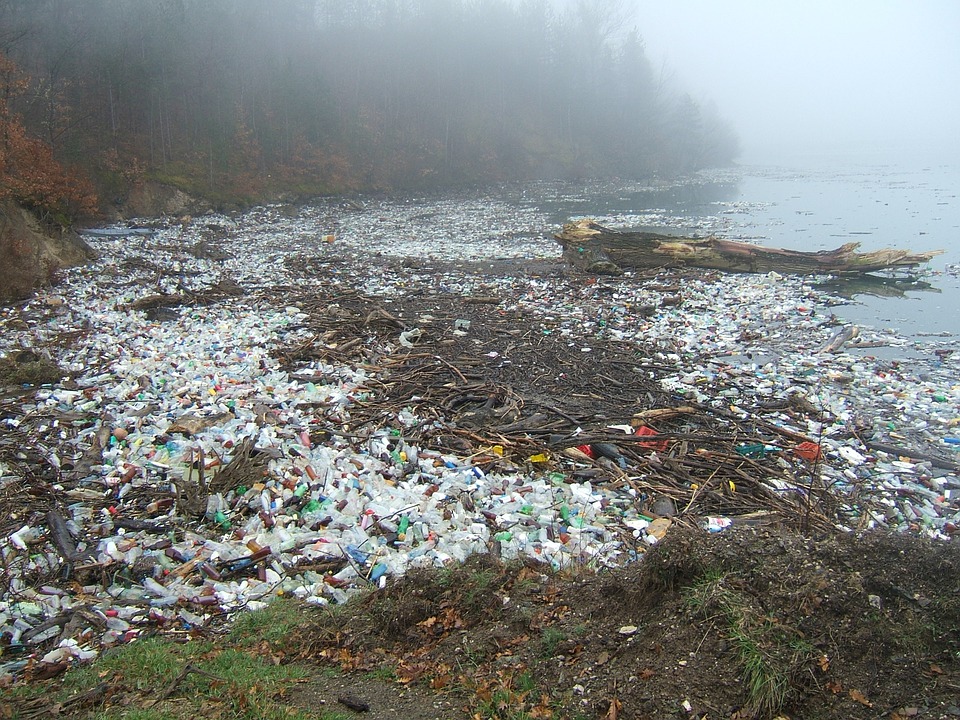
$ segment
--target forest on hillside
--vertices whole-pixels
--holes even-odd
[[[35,0],[0,0],[0,167],[5,195],[20,200],[29,164],[11,139],[43,146],[60,176],[91,179],[104,205],[118,200],[131,185],[150,178],[216,201],[254,201],[282,192],[307,194],[550,178],[671,175],[731,161],[737,153],[737,137],[712,106],[702,105],[676,87],[646,57],[641,28],[629,28],[617,2],[572,1],[561,10],[544,0]],[[59,210],[80,211],[90,205],[86,186],[60,187],[74,194]]]

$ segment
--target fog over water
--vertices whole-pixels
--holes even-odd
[[[653,64],[674,78],[698,100],[712,99],[741,136],[743,163],[912,162],[960,161],[960,3],[955,0],[739,0],[634,0],[628,4]]]

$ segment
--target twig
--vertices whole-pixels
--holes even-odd
[[[567,420],[576,426],[582,425],[582,421],[577,419],[555,407],[544,403],[537,403],[543,408]]]
[[[222,678],[199,668],[190,663],[188,663],[160,696],[152,701],[148,707],[153,707],[162,702],[172,695],[176,690],[180,683],[185,679],[188,674],[192,672],[206,677],[219,682],[225,682]]]
[[[438,360],[445,365],[455,373],[464,383],[468,383],[467,379],[456,367],[446,360],[439,356],[433,356]]]
[[[892,455],[908,457],[913,459],[930,462],[935,467],[942,469],[950,470],[955,472],[960,471],[960,463],[953,462],[927,453],[873,441],[867,441],[865,444],[869,449],[887,453]]]

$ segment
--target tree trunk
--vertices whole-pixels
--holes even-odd
[[[856,252],[860,243],[848,243],[832,251],[805,252],[765,247],[711,237],[691,238],[636,231],[621,231],[605,227],[587,219],[563,225],[563,231],[555,237],[562,246],[564,259],[575,267],[598,274],[618,274],[622,268],[698,267],[735,272],[764,273],[774,271],[786,274],[859,274],[877,271],[912,268],[927,262],[944,251],[914,253],[908,250],[886,249],[862,253]]]

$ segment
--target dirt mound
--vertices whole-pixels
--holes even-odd
[[[401,685],[456,698],[464,716],[500,718],[774,718],[952,717],[960,714],[960,548],[888,533],[810,538],[779,527],[743,528],[712,534],[690,528],[674,530],[643,562],[619,569],[599,572],[545,573],[541,566],[503,566],[485,555],[447,572],[414,572],[394,586],[333,612],[316,613],[296,641],[302,656],[340,665],[345,670],[383,673],[389,667]]]
[[[3,260],[0,264],[0,302],[26,298],[38,287],[52,282],[60,269],[85,262],[93,257],[93,251],[74,233],[68,231],[60,232],[46,228],[28,211],[8,200],[0,203],[0,256]]]
[[[155,182],[141,182],[131,187],[127,193],[114,202],[115,210],[119,218],[140,218],[166,216],[178,217],[189,214],[199,214],[210,209],[209,203],[198,199],[173,186]]]
[[[94,252],[76,232],[53,225],[47,226],[31,213],[10,200],[0,202],[0,269],[0,303],[28,298],[37,288],[54,283],[61,269],[81,264],[94,258]],[[174,187],[158,183],[141,183],[117,200],[113,215],[115,220],[136,217],[181,216],[205,212],[210,209],[209,203],[197,199]]]

